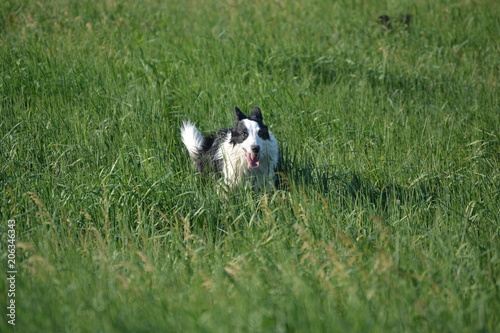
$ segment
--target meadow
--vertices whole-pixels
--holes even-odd
[[[0,2],[0,268],[1,332],[500,332],[500,109],[498,83],[500,71],[500,2],[494,0],[338,1],[147,0],[143,1],[8,0]],[[190,119],[204,132],[232,126],[234,105],[246,112],[259,105],[267,125],[279,140],[282,158],[277,189],[255,193],[244,186],[224,196],[217,191],[217,181],[201,182],[181,142],[178,130],[183,120]],[[8,267],[9,230],[15,230],[15,266]],[[10,324],[8,304],[15,300],[15,325]],[[378,23],[379,14],[391,16],[390,26]],[[15,293],[6,277],[15,269]],[[413,17],[408,25],[397,18],[407,13]]]

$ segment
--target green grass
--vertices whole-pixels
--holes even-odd
[[[500,108],[498,86],[500,67],[499,1],[226,1],[6,1],[0,3],[0,191],[1,272],[7,272],[8,219],[17,221],[16,332],[500,332]],[[214,183],[200,183],[179,137],[179,125],[189,117],[205,132],[232,125],[232,106],[246,110],[259,105],[283,152],[282,189],[267,193],[253,193],[242,188],[226,198],[219,196]],[[389,31],[377,25],[377,16],[411,13],[414,21],[408,28],[395,24]],[[2,277],[0,331],[14,331],[6,315],[8,285]]]

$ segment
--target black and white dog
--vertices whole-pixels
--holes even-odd
[[[196,169],[203,173],[214,172],[221,178],[228,187],[234,187],[248,180],[255,187],[271,187],[274,182],[274,174],[279,158],[279,150],[277,140],[264,124],[261,111],[257,106],[253,109],[248,117],[235,106],[235,124],[232,128],[220,130],[216,134],[204,137],[192,123],[184,122],[181,131],[182,140],[195,164]]]

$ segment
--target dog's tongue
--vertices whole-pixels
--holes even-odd
[[[252,168],[256,168],[259,167],[260,162],[259,161],[259,154],[251,153],[246,152],[246,157],[250,167]]]

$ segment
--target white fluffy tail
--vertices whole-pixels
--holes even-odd
[[[181,135],[182,141],[188,150],[189,154],[192,158],[196,158],[201,150],[203,145],[204,139],[202,135],[195,126],[195,125],[188,121],[183,123],[181,130]]]

